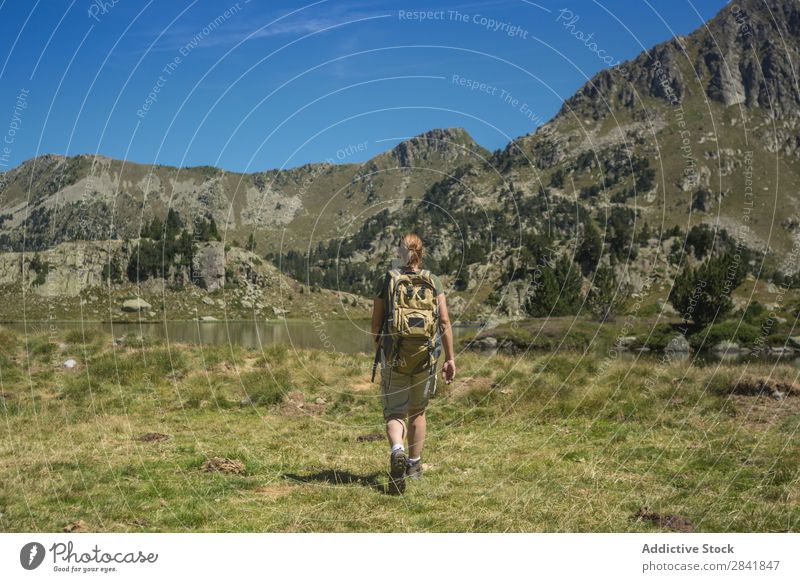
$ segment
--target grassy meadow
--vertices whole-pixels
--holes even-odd
[[[102,333],[67,332],[24,337],[0,328],[0,410],[3,424],[0,445],[0,531],[187,532],[522,532],[609,531],[796,532],[800,526],[800,392],[796,367],[789,364],[702,365],[652,358],[637,360],[574,352],[541,352],[519,356],[459,353],[457,380],[448,387],[442,383],[429,408],[423,479],[409,483],[404,496],[387,495],[388,452],[377,385],[368,382],[372,354],[345,355],[274,345],[261,351],[232,346],[188,346],[128,337],[122,343]],[[62,365],[69,358],[78,362],[72,369]]]

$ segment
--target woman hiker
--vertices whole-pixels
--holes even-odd
[[[392,493],[402,493],[405,489],[405,478],[420,479],[422,472],[421,456],[426,432],[425,410],[430,396],[435,390],[438,349],[429,358],[424,343],[410,341],[405,343],[405,348],[414,350],[409,359],[415,362],[412,369],[401,363],[398,370],[385,351],[387,346],[381,345],[377,348],[384,351],[381,366],[381,396],[387,435],[391,449],[390,458],[390,488]],[[400,274],[413,274],[427,276],[434,289],[435,305],[438,309],[438,335],[445,350],[445,362],[442,368],[442,373],[447,385],[454,379],[456,371],[453,348],[453,340],[445,296],[439,277],[421,268],[423,253],[423,241],[415,234],[408,233],[403,236],[398,247],[400,266],[397,270]],[[372,333],[377,344],[387,337],[381,334],[389,306],[391,271],[376,281],[372,317]],[[401,359],[391,358],[395,361],[405,362],[403,348],[399,348]],[[407,454],[403,443],[407,434],[409,450]],[[417,292],[424,300],[426,292],[418,288]],[[410,326],[417,325],[412,317]],[[406,431],[406,417],[408,417],[408,426]]]

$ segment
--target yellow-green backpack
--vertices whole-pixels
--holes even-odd
[[[381,354],[382,365],[390,365],[393,371],[404,373],[416,373],[434,367],[440,353],[441,343],[438,326],[439,316],[435,286],[430,271],[424,269],[416,273],[403,273],[396,269],[388,271],[387,302],[381,346]]]

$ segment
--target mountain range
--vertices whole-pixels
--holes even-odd
[[[348,293],[348,303],[365,311],[375,275],[389,264],[400,232],[418,230],[428,246],[427,265],[441,274],[451,292],[456,317],[522,316],[536,291],[536,270],[566,255],[580,274],[582,295],[591,287],[600,266],[610,269],[617,283],[632,293],[647,291],[650,303],[661,304],[678,269],[723,248],[744,249],[751,274],[750,294],[775,303],[767,282],[800,272],[795,250],[800,240],[800,4],[795,0],[741,0],[722,9],[715,17],[690,35],[675,37],[589,79],[549,122],[492,153],[476,143],[463,128],[436,129],[411,138],[361,164],[311,164],[291,169],[239,174],[210,167],[180,168],[142,165],[93,155],[63,156],[48,154],[27,161],[3,175],[0,192],[0,251],[6,252],[0,283],[8,294],[22,287],[43,288],[48,278],[69,279],[68,266],[51,264],[36,286],[24,259],[83,241],[83,252],[104,249],[95,274],[68,288],[73,296],[90,293],[91,281],[109,281],[110,270],[102,271],[102,261],[117,261],[122,272],[139,251],[140,235],[155,220],[163,224],[170,208],[193,237],[201,220],[215,223],[224,248],[249,246],[250,255],[237,254],[237,261],[267,260],[296,288],[334,289]],[[164,274],[164,285],[175,285],[180,268]],[[136,288],[136,281],[117,278],[112,284]],[[191,271],[184,271],[180,283],[192,284]]]

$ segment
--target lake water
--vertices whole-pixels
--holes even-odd
[[[285,320],[264,322],[242,321],[224,321],[208,322],[184,321],[129,323],[87,322],[52,322],[58,331],[81,330],[100,330],[116,337],[132,334],[163,339],[170,342],[203,345],[235,344],[253,348],[276,343],[282,343],[300,348],[313,348],[345,353],[374,353],[374,343],[369,332],[370,320],[333,320],[322,322],[303,320]],[[800,367],[800,357],[796,354],[776,355],[763,353],[758,355],[729,353],[723,354],[705,351],[700,353],[673,354],[673,360],[688,360],[695,365],[712,365],[720,362],[733,363],[782,362]],[[9,323],[1,325],[22,334],[45,333],[51,324],[47,322]],[[620,351],[619,357],[627,360],[660,361],[663,356],[661,352],[628,352]],[[454,338],[472,334],[480,328],[476,325],[453,327]],[[596,345],[598,355],[607,353],[608,346]],[[531,350],[531,354],[544,353],[538,350]]]
[[[165,339],[171,342],[207,345],[212,344],[235,344],[253,348],[276,343],[282,343],[301,348],[312,348],[329,350],[344,353],[374,352],[374,341],[370,335],[370,320],[333,320],[324,322],[288,320],[284,321],[255,322],[251,321],[206,322],[184,321],[133,323],[81,322],[59,322],[11,323],[2,325],[21,334],[45,333],[51,324],[59,331],[80,330],[101,330],[116,337],[132,334]],[[454,338],[477,331],[477,326],[453,326]]]

